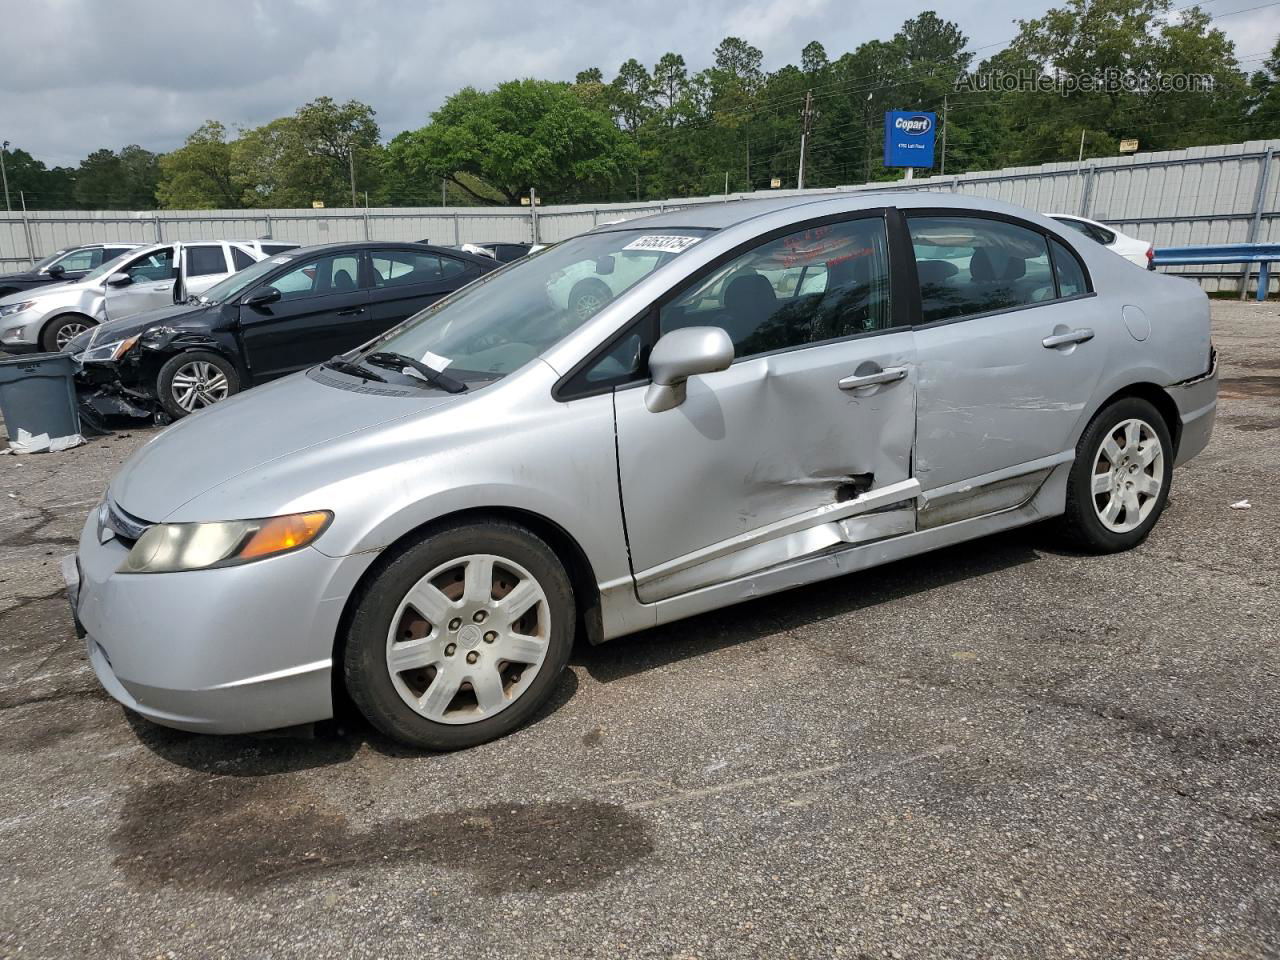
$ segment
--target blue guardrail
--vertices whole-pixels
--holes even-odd
[[[1265,301],[1268,288],[1270,263],[1280,261],[1280,244],[1238,244],[1197,245],[1177,247],[1155,248],[1153,263],[1158,266],[1228,264],[1232,263],[1259,264],[1256,300]]]

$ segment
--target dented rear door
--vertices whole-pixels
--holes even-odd
[[[914,341],[909,327],[896,327],[890,306],[883,220],[835,225],[837,230],[775,239],[772,247],[713,268],[661,311],[661,333],[678,326],[719,325],[729,331],[739,357],[728,370],[689,379],[684,403],[656,414],[646,408],[644,386],[620,388],[615,395],[620,484],[637,593],[642,602],[652,602],[860,542],[914,530],[914,482],[910,476],[914,421]]]

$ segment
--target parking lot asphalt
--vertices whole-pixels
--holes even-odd
[[[706,615],[597,648],[579,647],[551,705],[533,724],[498,742],[452,755],[417,755],[360,726],[310,739],[214,738],[167,731],[130,716],[99,690],[73,631],[57,567],[118,464],[155,431],[125,432],[60,455],[0,458],[0,957],[1054,957],[1280,957],[1280,350],[1277,306],[1215,302],[1214,322],[1223,380],[1217,432],[1208,451],[1176,474],[1170,507],[1145,546],[1105,559],[1063,551],[1043,527],[1019,531]]]

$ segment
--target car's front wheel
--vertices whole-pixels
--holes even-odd
[[[239,377],[233,365],[225,358],[210,351],[191,351],[171,357],[161,368],[157,377],[157,397],[165,412],[174,420],[225,399],[239,391]]]
[[[1166,420],[1148,400],[1130,396],[1112,404],[1099,413],[1082,434],[1068,483],[1063,529],[1068,539],[1077,545],[1096,552],[1107,553],[1129,549],[1141,543],[1154,527],[1166,505],[1172,480],[1174,450]]]
[[[45,325],[40,335],[40,347],[47,352],[59,352],[76,337],[94,327],[96,322],[82,314],[64,314],[54,318]]]
[[[444,528],[389,559],[358,596],[346,640],[343,665],[348,694],[365,717],[384,734],[411,746],[435,750],[452,750],[473,746],[502,736],[524,723],[550,697],[571,651],[576,617],[571,583],[552,549],[532,531],[506,521],[492,521]]]

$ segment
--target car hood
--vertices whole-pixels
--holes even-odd
[[[27,280],[34,279],[37,275],[31,271],[17,271],[0,274],[0,282],[9,281]]]
[[[365,433],[382,424],[418,415],[454,400],[449,394],[424,391],[421,397],[381,396],[337,388],[313,380],[304,372],[256,388],[179,421],[129,457],[108,488],[112,499],[134,516],[153,522],[163,521],[191,500],[228,481],[271,462],[306,450],[340,443],[344,437]]]
[[[84,279],[65,281],[43,284],[37,287],[17,292],[0,299],[0,304],[6,304],[30,300],[40,300],[51,297],[58,297],[71,288],[91,287],[93,283],[86,283]]]
[[[216,309],[216,305],[201,305],[181,304],[154,309],[116,320],[108,320],[77,336],[64,347],[64,352],[79,353],[87,348],[91,340],[98,344],[104,344],[127,338],[158,326],[188,326],[193,320],[202,329],[205,325],[204,320],[211,309]]]

